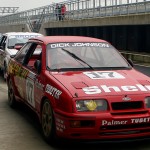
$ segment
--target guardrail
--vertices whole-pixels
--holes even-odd
[[[67,9],[65,16],[65,19],[70,20],[74,20],[88,18],[97,18],[111,16],[115,16],[126,15],[144,13],[149,13],[150,11],[150,0],[143,0],[143,2],[140,1],[142,0],[136,0],[136,2],[131,4],[132,0],[126,0],[126,3],[122,4],[123,2],[119,0],[119,4],[117,0],[78,0],[72,1],[74,0],[71,1],[65,1],[58,4],[65,4]],[[25,11],[19,12],[14,14],[3,16],[0,17],[0,25],[8,25],[26,23],[31,25],[29,26],[34,26],[30,24],[42,24],[41,19],[43,22],[54,21],[59,21],[57,20],[56,19],[56,15],[55,10],[56,4],[52,4],[50,5],[41,7]],[[39,25],[35,25],[38,26],[39,28]]]
[[[125,51],[120,51],[121,54],[127,59],[131,59],[132,61],[136,63],[143,64],[150,66],[150,55],[149,54],[145,54],[139,53],[141,54],[137,53],[133,52],[133,53]]]

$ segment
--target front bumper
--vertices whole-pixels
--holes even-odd
[[[103,141],[120,140],[133,139],[150,137],[150,116],[149,111],[148,113],[139,115],[135,115],[113,116],[109,113],[104,113],[100,115],[96,114],[69,114],[65,114],[55,113],[56,132],[58,137],[64,138],[84,140],[99,140]],[[87,120],[87,126],[86,124],[76,127],[71,127],[71,122],[73,121],[77,121],[86,122]],[[91,120],[91,125],[90,123]]]

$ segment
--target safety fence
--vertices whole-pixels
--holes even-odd
[[[54,3],[50,5],[37,8],[24,11],[16,13],[9,15],[1,16],[0,19],[0,25],[5,25],[20,24],[25,23],[29,24],[30,28],[34,29],[36,28],[37,33],[40,28],[40,25],[44,22],[55,21],[74,20],[92,18],[98,18],[112,16],[128,15],[133,14],[145,13],[149,13],[150,11],[150,0],[73,0],[70,1],[66,1],[59,3],[60,7],[64,3],[66,7],[65,17],[64,20],[58,19],[57,18],[58,14],[56,12],[56,3]]]

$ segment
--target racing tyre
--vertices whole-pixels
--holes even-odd
[[[16,104],[16,101],[13,88],[12,82],[13,81],[9,80],[8,85],[8,103],[10,107],[15,108]]]
[[[52,144],[55,145],[56,139],[56,135],[55,122],[54,118],[53,111],[52,107],[48,99],[47,99],[45,100],[44,101],[44,102],[42,106],[41,118],[41,122],[42,132],[44,138],[46,142],[52,145]]]

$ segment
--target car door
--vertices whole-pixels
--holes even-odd
[[[18,66],[18,74],[15,78],[16,87],[17,87],[20,97],[23,101],[29,105],[34,108],[36,107],[36,94],[34,93],[38,93],[37,88],[38,87],[37,85],[39,81],[37,81],[37,79],[39,75],[37,71],[34,66],[36,60],[42,61],[41,60],[42,45],[38,43],[35,42],[31,43],[30,42],[23,48],[25,52],[26,51],[24,56],[21,59],[21,55],[17,55],[16,58],[17,61],[20,61],[21,65],[20,69]],[[24,54],[22,53],[21,53],[22,55]]]

